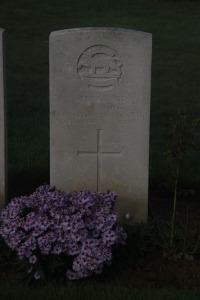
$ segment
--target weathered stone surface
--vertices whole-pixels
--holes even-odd
[[[106,28],[80,28],[53,32],[50,36],[50,171],[51,183],[61,189],[68,191],[79,190],[84,188],[101,191],[110,190],[116,191],[118,195],[118,202],[116,208],[122,221],[132,222],[141,221],[147,220],[148,194],[149,128],[150,110],[151,47],[152,41],[151,34],[130,30]]]
[[[0,28],[0,209],[4,206],[6,198],[6,118],[5,120],[6,113],[5,92],[5,87],[4,83],[5,79],[4,70],[4,51],[3,42],[4,30]]]

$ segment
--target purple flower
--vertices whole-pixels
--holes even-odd
[[[40,276],[38,272],[35,272],[34,274],[34,278],[37,280],[41,279],[40,278]]]
[[[73,257],[72,269],[66,272],[68,279],[73,280],[89,276],[94,273],[97,274],[101,273],[104,265],[110,263],[112,259],[112,247],[117,244],[125,244],[127,236],[125,231],[117,222],[117,216],[113,211],[116,195],[114,192],[93,192],[86,190],[69,193],[63,192],[49,185],[42,185],[31,195],[13,199],[0,213],[0,234],[11,249],[17,252],[20,259],[25,259],[30,264],[27,272],[32,274],[35,279],[39,279],[40,275],[37,271],[37,265],[43,255],[56,255],[65,254]]]
[[[30,264],[35,264],[37,260],[37,258],[34,254],[33,256],[29,257],[29,260]]]

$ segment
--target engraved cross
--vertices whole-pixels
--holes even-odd
[[[97,191],[101,191],[101,182],[102,164],[102,156],[120,157],[121,156],[121,152],[103,152],[102,149],[102,131],[101,129],[97,129],[97,151],[78,151],[77,153],[78,157],[84,155],[96,155],[97,173]]]

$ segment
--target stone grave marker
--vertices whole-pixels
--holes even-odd
[[[84,188],[96,191],[104,191],[109,190],[117,192],[118,198],[116,206],[121,221],[132,223],[147,220],[148,204],[148,177],[149,143],[150,99],[151,57],[152,39],[151,34],[132,30],[108,28],[81,28],[52,32],[50,36],[50,178],[51,184],[65,191],[77,191]]]
[[[4,85],[5,80],[4,67],[5,69],[4,63],[5,65],[4,58],[4,47],[3,43],[4,35],[4,29],[0,29],[0,207],[1,209],[4,205],[6,200],[6,148],[5,150],[6,144],[6,122],[5,117],[6,113],[5,92],[5,83]]]

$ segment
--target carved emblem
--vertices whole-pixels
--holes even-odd
[[[77,69],[78,74],[81,80],[90,88],[100,91],[105,91],[110,89],[116,86],[119,82],[121,78],[122,74],[122,64],[118,55],[116,51],[108,46],[100,45],[94,45],[84,51],[81,55],[78,60]]]

